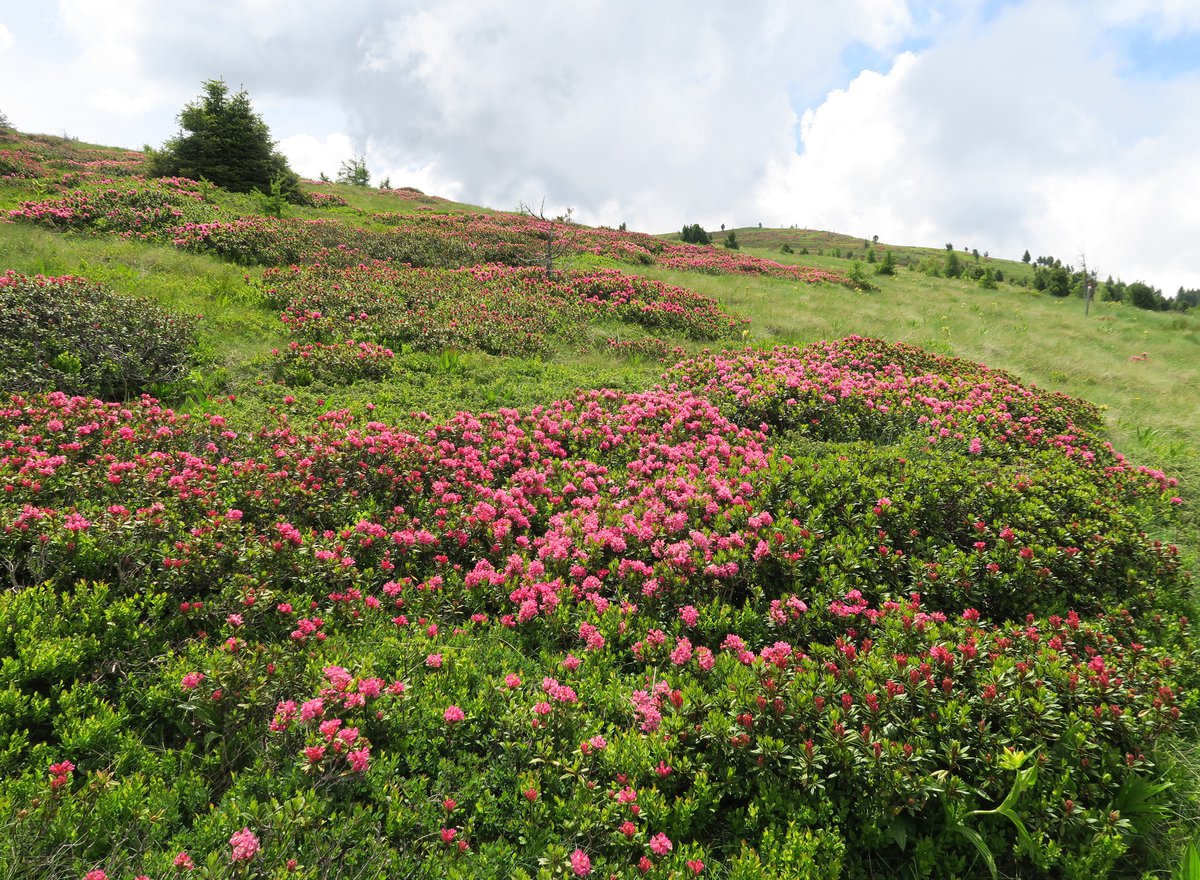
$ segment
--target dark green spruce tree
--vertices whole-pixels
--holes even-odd
[[[298,176],[290,168],[285,157],[276,150],[267,125],[253,109],[248,94],[243,88],[232,95],[223,79],[205,80],[203,94],[185,106],[178,116],[181,131],[157,150],[147,148],[148,173],[153,176],[178,176],[198,180],[202,178],[233,192],[270,192],[275,181],[285,198],[292,201],[300,199]]]

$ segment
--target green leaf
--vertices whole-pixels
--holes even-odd
[[[972,843],[980,853],[988,867],[993,880],[998,880],[998,873],[993,854],[981,836],[976,831],[959,824],[948,826],[954,831],[960,834]]]
[[[1181,862],[1173,873],[1173,880],[1200,880],[1200,852],[1197,848],[1196,844],[1193,840],[1185,849]]]

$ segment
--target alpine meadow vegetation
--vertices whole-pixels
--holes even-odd
[[[747,229],[737,250],[655,236],[456,205],[411,189],[301,180],[284,216],[270,216],[252,190],[189,165],[161,165],[185,140],[146,155],[3,131],[0,145],[0,701],[0,876],[84,880],[191,877],[801,878],[1157,877],[1187,865],[1200,822],[1196,753],[1200,697],[1192,574],[1197,553],[1194,420],[1194,318],[1101,301],[1080,345],[1105,355],[1106,388],[1075,372],[1043,378],[1045,336],[1062,300],[1037,297],[992,274],[990,287],[965,278],[962,258],[953,279],[916,272],[884,246],[870,284],[860,262],[760,246]],[[237,112],[271,146],[247,99],[211,82],[180,123],[194,133],[209,101]],[[1133,345],[1164,367],[1152,375],[1124,354]]]

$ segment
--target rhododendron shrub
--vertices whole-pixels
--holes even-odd
[[[346,267],[373,260],[387,260],[425,268],[455,268],[494,264],[520,268],[543,265],[547,238],[551,237],[565,250],[565,257],[601,257],[635,265],[659,264],[667,268],[715,274],[763,275],[805,282],[857,286],[848,276],[827,270],[786,265],[752,255],[686,245],[667,245],[651,235],[551,221],[523,214],[411,213],[348,213],[359,225],[341,220],[250,216],[231,202],[227,207],[205,197],[201,184],[184,178],[104,177],[100,167],[56,177],[28,150],[7,150],[0,154],[0,171],[11,179],[48,177],[62,193],[55,198],[25,201],[8,213],[9,219],[61,230],[79,230],[159,241],[189,251],[214,254],[244,265],[280,266],[317,262]],[[349,207],[342,197],[320,192],[304,194],[304,202],[311,207]],[[639,308],[644,320],[653,320],[654,309]],[[629,284],[602,293],[606,300]],[[619,299],[610,301],[610,309],[624,305]],[[128,174],[121,162],[115,172]]]
[[[472,413],[410,431],[331,409],[304,430],[282,418],[248,431],[221,415],[176,413],[149,399],[119,405],[59,394],[14,399],[0,410],[0,569],[12,587],[0,599],[2,815],[28,866],[61,852],[129,873],[169,874],[179,853],[218,870],[232,859],[265,875],[353,870],[381,876],[536,875],[541,864],[563,876],[767,876],[768,865],[812,862],[829,876],[919,869],[938,877],[979,873],[979,851],[955,823],[975,831],[1007,873],[1103,876],[1132,846],[1131,826],[1113,818],[1127,792],[1168,772],[1177,732],[1196,722],[1196,656],[1177,553],[1141,533],[1149,517],[1170,515],[1169,478],[1131,465],[1095,437],[1095,410],[983,368],[865,339],[800,349],[714,354],[680,363],[650,392],[591,391],[526,412]],[[357,271],[294,270],[301,279],[335,279],[361,300],[396,268],[370,265]],[[1020,778],[1013,806],[1032,844],[995,813]]]
[[[725,339],[740,333],[747,320],[722,312],[713,300],[676,287],[611,270],[563,273],[549,278],[542,270],[483,265],[462,271],[408,268],[377,261],[344,268],[323,264],[266,270],[261,281],[264,298],[270,306],[280,309],[283,322],[296,334],[321,343],[349,336],[437,351],[449,347],[473,348],[497,354],[526,355],[548,353],[556,341],[579,340],[579,326],[595,319],[614,319],[699,340]]]
[[[668,245],[655,262],[667,268],[710,274],[760,275],[801,281],[807,283],[827,283],[856,287],[860,284],[844,274],[812,267],[782,264],[771,260],[735,251],[687,244]]]
[[[61,231],[87,231],[99,234],[112,233],[145,238],[180,225],[214,219],[221,212],[204,199],[196,182],[182,178],[164,178],[149,181],[139,178],[128,179],[72,190],[55,199],[23,202],[18,208],[7,212],[9,220],[30,223]]]
[[[499,355],[529,355],[549,353],[555,340],[578,335],[578,327],[588,319],[584,306],[537,286],[484,280],[470,273],[435,269],[412,269],[374,261],[343,270],[324,265],[300,266],[265,272],[262,282],[267,303],[280,310],[284,325],[302,337],[323,343],[348,336],[394,345],[406,344],[416,349],[438,351],[450,348],[476,349]]]
[[[84,179],[110,181],[114,179],[138,175],[144,170],[143,155],[139,152],[113,148],[93,147],[68,138],[48,135],[27,134],[10,130],[0,132],[0,180],[42,179],[48,190],[55,191],[65,186],[72,186]]]
[[[193,362],[195,343],[191,322],[172,315],[151,301],[111,293],[100,285],[76,277],[28,277],[10,271],[0,274],[0,383],[8,392],[50,390],[98,396],[112,401],[134,397],[184,377]]]
[[[390,349],[373,342],[357,342],[351,338],[343,342],[302,344],[293,341],[284,349],[272,349],[272,378],[290,385],[307,385],[318,379],[331,384],[350,384],[356,381],[379,381],[391,373],[394,354]]]

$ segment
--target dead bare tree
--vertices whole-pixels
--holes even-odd
[[[578,228],[572,219],[573,209],[568,207],[564,213],[553,217],[546,217],[543,200],[536,212],[531,206],[523,202],[519,204],[518,212],[538,222],[538,230],[535,234],[543,243],[536,260],[530,260],[531,265],[536,262],[542,266],[548,278],[556,277],[555,263],[576,252],[576,241],[578,237]]]
[[[1098,274],[1095,270],[1089,271],[1087,261],[1086,254],[1081,252],[1080,257],[1082,269],[1084,287],[1085,309],[1085,317],[1090,313],[1090,306],[1094,296]]]

